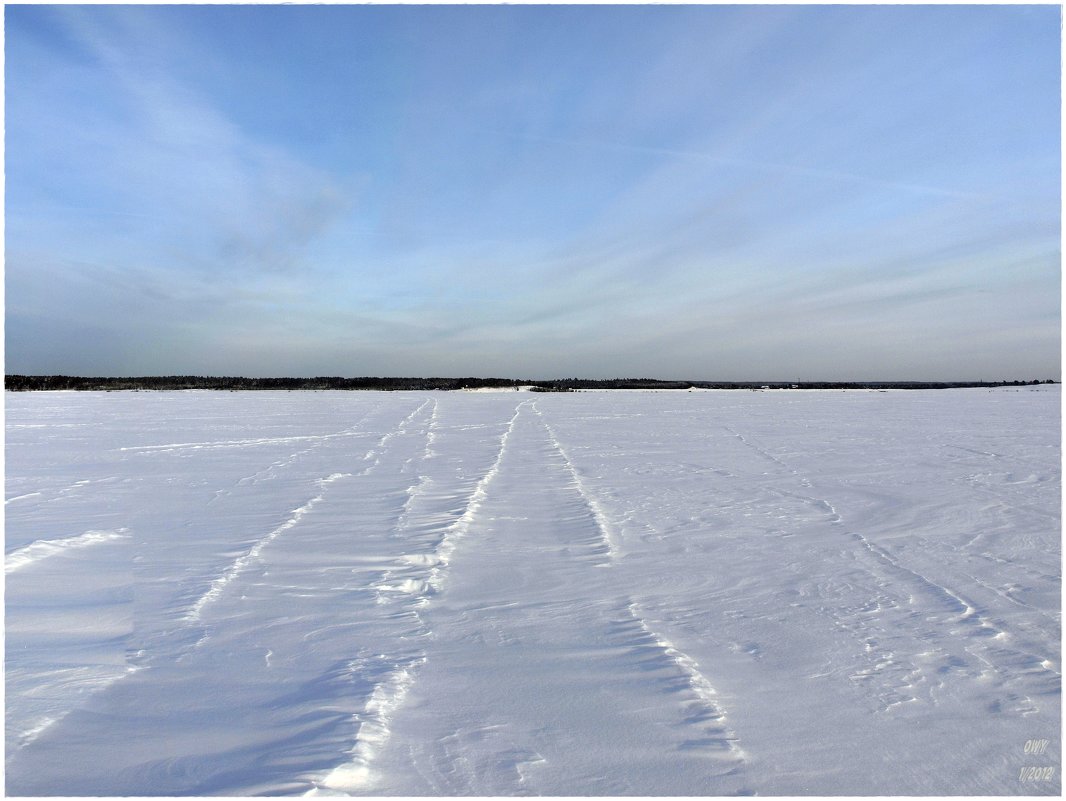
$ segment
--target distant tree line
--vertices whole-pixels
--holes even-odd
[[[535,391],[572,391],[584,389],[748,389],[928,389],[1024,386],[1057,383],[1053,380],[952,382],[737,382],[669,381],[645,378],[586,379],[570,378],[543,381],[468,377],[463,378],[329,377],[300,378],[292,377],[261,378],[186,376],[104,377],[5,375],[5,389],[10,391],[73,390],[87,391],[208,389],[213,390],[446,390],[531,387]]]
[[[245,377],[177,376],[115,377],[41,376],[6,375],[4,388],[10,391],[54,390],[173,390],[196,389],[225,390],[452,390],[491,387],[514,387],[534,383],[507,379],[468,377],[464,378],[324,377],[299,378],[288,377],[251,378]]]
[[[776,382],[772,383],[744,382],[717,383],[709,382],[692,382],[692,388],[711,389],[870,389],[924,390],[935,389],[998,387],[1011,386],[1026,386],[1057,383],[1053,379],[1042,380],[931,382],[909,381],[861,382]]]

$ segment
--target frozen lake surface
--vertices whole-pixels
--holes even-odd
[[[1015,390],[527,393],[242,392],[6,393],[6,788],[9,795],[353,794],[418,795],[1052,794],[1060,792],[1060,387]]]

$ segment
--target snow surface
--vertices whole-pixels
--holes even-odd
[[[1060,752],[1060,388],[1018,390],[526,393],[220,392],[8,393],[6,507],[6,790],[11,795],[337,794],[408,795],[1059,794]]]

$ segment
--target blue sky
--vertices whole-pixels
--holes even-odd
[[[1060,10],[1054,6],[453,6],[6,6],[6,372],[31,374],[472,375],[528,378],[640,376],[701,379],[1019,379],[1060,377]]]

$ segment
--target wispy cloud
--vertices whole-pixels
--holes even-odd
[[[547,137],[513,133],[508,135],[532,141],[585,149],[593,149],[620,153],[625,152],[657,156],[731,168],[737,168],[759,173],[766,173],[771,179],[776,176],[799,177],[891,190],[914,194],[974,200],[988,200],[990,196],[955,189],[902,181],[889,180],[862,174],[795,164],[724,156],[702,151],[646,146],[616,141]]]
[[[87,150],[80,161],[81,181],[114,199],[120,207],[99,209],[84,216],[118,215],[154,221],[152,232],[170,245],[171,259],[207,269],[285,270],[308,265],[300,260],[309,243],[339,219],[354,201],[343,179],[241,129],[217,106],[144,57],[134,58],[135,44],[158,36],[158,31],[142,29],[151,19],[114,12],[102,18],[98,9],[64,8],[59,16],[72,38],[103,68],[104,80],[114,88],[123,112],[97,118],[97,129],[71,140]],[[53,119],[54,131],[46,136],[66,136],[60,119]]]

